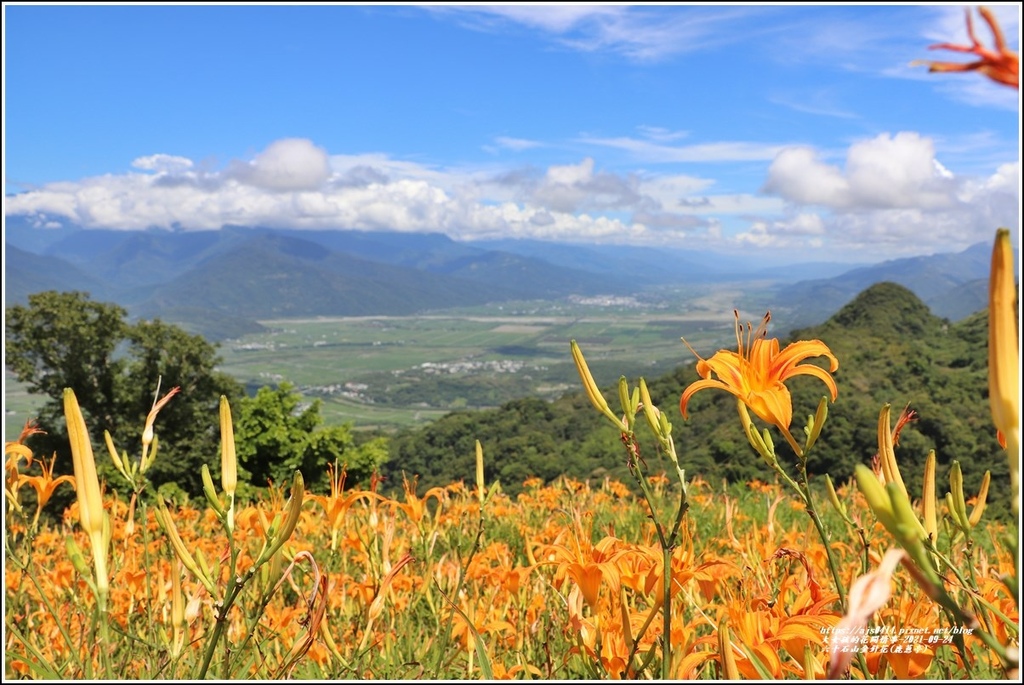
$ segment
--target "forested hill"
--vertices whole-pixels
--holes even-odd
[[[954,458],[962,463],[968,495],[976,493],[985,469],[993,471],[989,502],[996,514],[1008,512],[1008,461],[997,443],[987,398],[987,315],[984,311],[953,324],[937,317],[909,290],[891,282],[870,286],[823,325],[796,331],[782,341],[820,338],[841,362],[835,377],[840,391],[822,435],[810,456],[810,471],[817,476],[828,472],[837,483],[848,480],[856,463],[867,463],[876,451],[877,414],[884,403],[892,404],[893,421],[908,402],[919,418],[902,431],[896,453],[910,492],[920,494],[924,459],[931,448],[937,452],[939,497],[948,489],[948,468]],[[600,479],[607,475],[631,483],[622,446],[614,428],[594,410],[581,390],[551,402],[530,398],[513,401],[495,410],[456,412],[422,428],[405,431],[392,439],[391,456],[384,475],[391,488],[401,484],[403,476],[418,477],[420,489],[474,478],[475,439],[483,444],[487,481],[499,480],[506,492],[516,492],[529,476],[550,480],[564,473],[579,479]],[[684,388],[697,378],[692,362],[661,378],[647,379],[653,400],[672,420],[676,447],[689,477],[700,475],[712,483],[728,480],[770,479],[774,476],[755,454],[740,430],[734,399],[723,391],[707,390],[696,393],[689,406],[689,420],[682,419],[677,405]],[[814,411],[825,389],[819,380],[804,376],[789,381],[794,401],[794,435],[801,435],[804,418]],[[618,410],[617,378],[596,378],[614,410]],[[645,441],[644,459],[653,471],[666,466],[650,440]],[[789,454],[783,440],[775,434],[780,455]],[[699,350],[706,358],[715,350]]]

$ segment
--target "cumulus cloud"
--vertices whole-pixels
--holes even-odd
[[[155,154],[149,156],[139,157],[132,162],[133,167],[139,169],[159,172],[174,173],[184,171],[193,167],[193,161],[184,157],[162,154]]]
[[[609,206],[630,209],[630,202],[640,202],[636,180],[595,170],[593,159],[540,171],[502,176],[490,172],[435,168],[378,154],[330,156],[307,140],[288,139],[274,142],[248,162],[236,160],[221,171],[196,171],[190,160],[163,155],[138,158],[133,165],[139,171],[51,184],[7,198],[6,213],[43,217],[59,216],[83,226],[122,229],[177,226],[186,229],[217,229],[227,224],[314,228],[385,229],[403,231],[441,231],[456,237],[509,236],[582,240],[645,238],[646,228],[623,217],[600,216],[587,211]]]
[[[936,161],[932,140],[911,132],[902,132],[893,136],[882,134],[870,140],[858,142],[851,146],[847,154],[845,170],[822,162],[814,150],[806,147],[785,149],[778,154],[769,168],[764,190],[797,204],[819,205],[837,210],[873,208],[882,209],[918,207],[932,209],[949,207],[954,201],[955,183]]]
[[[1020,164],[1008,163],[985,175],[956,174],[936,159],[932,141],[913,133],[880,136],[851,145],[841,165],[811,147],[782,149],[765,168],[764,193],[716,192],[714,179],[676,173],[624,172],[603,169],[594,157],[546,167],[445,167],[392,158],[386,154],[330,155],[309,141],[279,140],[249,160],[236,160],[220,170],[196,167],[189,159],[162,154],[137,158],[128,172],[49,184],[5,199],[5,213],[31,216],[39,225],[54,221],[114,229],[165,227],[216,229],[228,224],[279,227],[443,232],[455,238],[514,237],[584,241],[782,248],[791,252],[823,249],[821,257],[882,258],[962,247],[991,238],[994,227],[1019,223]]]
[[[784,200],[787,206],[780,217],[760,216],[734,238],[737,242],[765,247],[826,246],[833,250],[858,251],[867,256],[897,256],[932,251],[964,248],[973,243],[990,240],[996,226],[1017,226],[1020,208],[1020,162],[1004,164],[988,177],[957,176],[936,159],[932,141],[918,134],[905,132],[894,135],[884,134],[849,146],[844,167],[823,162],[817,150],[804,147],[783,150],[768,168],[764,190]]]
[[[315,190],[328,180],[331,172],[327,152],[305,139],[283,139],[274,142],[250,162],[237,164],[233,167],[232,176],[244,183],[267,190],[278,191]]]

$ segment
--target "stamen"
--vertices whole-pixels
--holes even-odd
[[[738,310],[734,309],[735,328],[739,358],[743,358],[742,326],[739,320],[739,315]]]
[[[754,339],[761,338],[767,338],[767,328],[769,323],[771,319],[770,311],[767,311],[763,319],[758,328],[754,334]]]

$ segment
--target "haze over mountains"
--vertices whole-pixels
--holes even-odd
[[[169,320],[215,340],[259,330],[258,319],[315,316],[406,315],[432,310],[515,300],[558,299],[573,295],[624,295],[688,285],[753,284],[779,308],[789,311],[792,326],[818,324],[875,282],[892,281],[909,288],[941,317],[957,320],[985,307],[991,246],[982,242],[960,253],[888,261],[872,265],[837,263],[800,264],[791,268],[761,268],[754,250],[745,260],[697,251],[614,245],[580,245],[511,239],[469,243],[455,241],[445,235],[376,231],[271,229],[229,226],[217,231],[111,230],[66,226],[40,229],[38,217],[7,216],[5,230],[5,306],[27,303],[28,294],[50,289],[87,291],[94,300],[120,303],[133,316]]]

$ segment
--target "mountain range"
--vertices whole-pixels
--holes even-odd
[[[573,295],[627,295],[653,289],[703,284],[752,284],[798,327],[822,322],[872,283],[892,281],[909,288],[941,317],[957,320],[985,307],[990,245],[981,242],[960,253],[886,261],[879,264],[804,263],[790,268],[760,268],[755,253],[746,259],[699,251],[615,245],[584,245],[528,240],[456,241],[441,233],[406,233],[382,231],[280,229],[233,226],[211,231],[90,229],[54,221],[42,229],[40,217],[5,216],[5,306],[26,303],[29,294],[49,289],[87,291],[94,300],[117,302],[136,317],[161,318],[217,340],[261,329],[258,320],[312,316],[405,315],[433,310],[514,300],[557,299]]]

